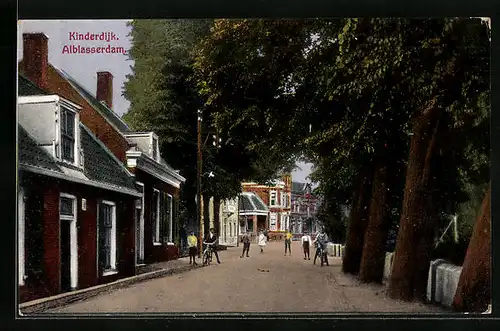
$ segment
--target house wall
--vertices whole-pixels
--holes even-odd
[[[152,199],[153,195],[153,189],[170,194],[177,200],[179,199],[179,189],[174,187],[159,180],[144,171],[137,169],[132,170],[136,176],[136,180],[144,184],[144,257],[145,263],[152,263],[171,260],[178,257],[178,246],[167,246],[166,244],[154,245],[152,238],[153,236],[152,220],[151,215],[153,203]],[[174,229],[178,229],[178,217],[176,209],[174,205],[173,225],[172,223]],[[175,234],[173,231],[173,235],[175,238]]]
[[[56,180],[23,172],[21,184],[26,190],[38,192],[43,198],[42,220],[43,224],[43,267],[42,284],[33,284],[30,279],[26,279],[26,284],[20,288],[20,298],[21,302],[56,294],[61,293],[59,206],[60,193],[67,193],[77,197],[77,229],[78,251],[78,289],[84,288],[114,281],[120,278],[134,275],[135,271],[134,249],[135,245],[134,218],[133,210],[135,203],[135,197],[78,184]],[[98,270],[97,241],[97,206],[99,200],[106,200],[113,201],[116,205],[117,247],[117,265],[118,273],[110,276],[102,276],[102,272]],[[82,198],[86,199],[87,203],[85,212],[82,209]],[[26,223],[31,221],[26,219]]]
[[[239,224],[238,219],[238,199],[236,198],[234,199],[222,201],[220,209],[220,219],[221,233],[219,237],[219,241],[224,244],[229,245],[236,245],[238,237],[238,228]],[[227,207],[231,205],[234,209],[234,213],[230,213]]]

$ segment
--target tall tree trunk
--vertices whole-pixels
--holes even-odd
[[[213,221],[215,230],[217,235],[219,236],[221,235],[220,222],[220,207],[221,199],[218,197],[214,197],[214,217]]]
[[[476,221],[471,239],[467,250],[453,304],[454,310],[459,311],[481,312],[486,310],[491,298],[491,238],[490,232],[491,224],[491,213],[490,209],[491,197],[491,183],[482,204],[481,212]]]
[[[359,271],[363,247],[363,243],[368,217],[372,177],[373,171],[368,167],[364,167],[359,172],[356,185],[357,189],[354,193],[352,203],[346,236],[345,253],[343,260],[342,269],[344,273],[357,274]]]
[[[207,235],[210,229],[210,199],[211,197],[207,195],[203,195],[203,217],[204,235]]]
[[[385,158],[377,163],[374,173],[373,187],[371,195],[371,201],[369,209],[369,218],[364,237],[364,242],[359,275],[361,281],[366,282],[382,282],[385,259],[385,249],[389,222],[388,217],[388,196],[389,196],[387,179],[387,159]]]
[[[428,271],[433,244],[433,230],[429,206],[431,202],[432,160],[435,156],[436,142],[442,109],[436,106],[436,98],[427,103],[421,114],[414,123],[407,168],[403,205],[389,289],[389,294],[391,298],[404,300],[423,299],[426,293]]]

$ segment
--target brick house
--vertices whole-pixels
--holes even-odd
[[[318,226],[316,216],[318,212],[320,200],[316,196],[312,194],[312,187],[310,183],[292,182],[291,197],[291,230],[293,234],[301,235],[303,233],[314,233],[318,230]]]
[[[239,232],[238,234],[240,238],[244,234],[249,234],[252,241],[256,241],[258,232],[262,230],[267,230],[269,226],[268,220],[269,210],[266,204],[256,192],[242,192],[238,198]]]
[[[47,95],[34,84],[19,76],[18,121],[18,161],[19,167],[18,190],[18,277],[20,302],[109,282],[135,274],[134,237],[134,217],[133,210],[137,200],[143,196],[137,189],[132,174],[113,154],[79,119],[81,107],[57,95]]]
[[[273,182],[269,185],[264,185],[256,183],[242,183],[243,192],[252,192],[258,195],[266,204],[269,211],[269,219],[266,228],[271,238],[282,239],[284,232],[289,229],[290,225],[291,197],[291,175],[283,175],[280,179]]]
[[[42,33],[23,34],[23,58],[18,69],[37,86],[45,91],[56,94],[81,106],[80,120],[129,170],[134,176],[137,185],[144,198],[136,204],[134,211],[136,221],[135,228],[136,246],[135,253],[137,266],[176,258],[178,254],[177,235],[179,231],[177,213],[180,186],[186,180],[161,158],[157,135],[153,132],[134,132],[129,127],[112,108],[113,75],[108,72],[98,72],[96,92],[95,96],[80,85],[77,81],[62,70],[49,63],[48,58],[48,38]]]

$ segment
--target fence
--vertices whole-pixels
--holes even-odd
[[[344,255],[344,245],[340,244],[330,243],[328,243],[326,249],[327,253],[329,256],[338,257],[343,257]]]
[[[429,302],[439,303],[447,307],[451,307],[458,284],[462,267],[450,264],[444,260],[440,259],[431,262],[429,270],[427,293],[427,298]]]
[[[444,260],[439,259],[437,260],[431,261],[429,271],[427,289],[427,301],[434,303],[438,303],[447,307],[451,307],[457,287],[462,267],[451,264]],[[394,259],[394,253],[386,253],[384,269],[384,280],[388,281],[390,278],[392,270],[392,266]]]
[[[438,303],[447,307],[451,307],[457,287],[462,267],[451,264],[444,260],[438,259],[430,263],[427,290],[427,299],[429,302]],[[384,280],[387,286],[391,275],[394,258],[394,253],[387,252],[385,258],[383,276]],[[327,252],[329,256],[340,257],[344,257],[345,246],[341,244],[329,243],[327,245]]]

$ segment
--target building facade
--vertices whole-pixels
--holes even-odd
[[[79,119],[80,106],[56,95],[46,95],[32,83],[20,76],[20,92],[32,95],[18,97],[18,153],[19,162],[18,201],[18,283],[21,302],[105,283],[135,274],[134,241],[134,219],[133,208],[142,195],[136,187],[134,177],[128,170],[113,154]]]
[[[292,182],[291,197],[291,230],[293,234],[299,235],[303,233],[315,233],[320,228],[317,220],[317,214],[319,210],[320,203],[320,199],[312,193],[312,186],[310,183]]]
[[[238,237],[239,207],[238,205],[239,201],[239,197],[235,197],[237,198],[222,201],[220,209],[220,231],[219,242],[224,245],[229,246],[238,246]]]
[[[274,181],[270,184],[266,185],[250,182],[242,183],[243,191],[246,192],[252,192],[259,196],[266,204],[269,211],[269,220],[266,229],[272,238],[276,237],[281,238],[281,234],[290,229],[291,199],[291,176],[287,174],[282,176],[279,180]]]
[[[269,229],[269,210],[264,200],[262,200],[260,196],[254,192],[242,192],[238,198],[238,209],[239,227],[237,228],[238,234],[238,240],[240,240],[241,236],[245,234],[248,234],[253,242],[256,242],[259,231],[263,231]]]
[[[176,258],[178,253],[178,235],[179,231],[177,213],[177,208],[180,186],[185,180],[177,171],[173,169],[162,159],[160,154],[159,137],[153,132],[134,132],[112,108],[113,75],[108,72],[97,72],[96,95],[89,92],[71,76],[48,62],[48,38],[42,33],[23,34],[23,59],[20,63],[19,70],[25,76],[37,87],[46,92],[57,94],[66,99],[81,106],[80,120],[111,152],[134,176],[138,189],[143,195],[136,205],[133,211],[135,219],[135,252],[136,266]]]

